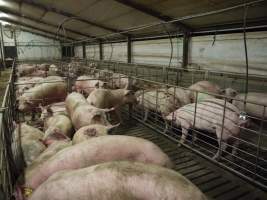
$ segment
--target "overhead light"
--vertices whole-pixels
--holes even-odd
[[[9,15],[3,12],[0,12],[0,18],[4,17],[2,18],[7,17],[9,16]]]
[[[5,21],[0,20],[0,22],[3,26],[10,25],[10,23]]]
[[[9,2],[4,0],[0,0],[0,6],[5,6],[9,4]]]

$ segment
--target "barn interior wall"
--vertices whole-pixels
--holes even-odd
[[[214,35],[204,36],[192,37],[189,45],[189,63],[195,64],[200,67],[198,68],[218,71],[223,71],[241,73],[246,73],[246,65],[244,43],[243,37],[243,33],[233,33],[235,34]],[[248,54],[249,70],[249,74],[267,75],[267,62],[266,58],[267,52],[267,32],[266,31],[262,32],[247,32],[247,46]]]
[[[51,39],[24,31],[20,31],[16,30],[15,35],[14,32],[9,30],[9,29],[4,28],[4,37],[3,35],[4,41],[4,45],[7,46],[15,46],[17,43],[17,49],[18,59],[21,60],[38,60],[42,59],[46,60],[53,59],[60,59],[61,57],[61,49],[60,42],[56,40]]]
[[[223,34],[204,36],[196,36],[191,38],[189,42],[189,63],[190,67],[208,70],[233,72],[236,73],[246,73],[246,68],[245,53],[244,46],[243,33],[234,33],[230,34]],[[132,41],[132,63],[145,64],[159,66],[164,65],[168,66],[170,61],[171,55],[172,53],[171,67],[182,67],[183,43],[183,38],[173,38],[171,44],[170,39],[162,39],[142,41]],[[267,31],[262,31],[260,32],[248,32],[247,35],[248,59],[249,63],[249,74],[263,75],[267,75],[266,65],[267,66],[266,56],[267,54]],[[105,60],[127,62],[127,43],[116,43],[103,45],[104,59]],[[86,45],[86,54],[88,59],[99,60],[99,45]],[[81,46],[79,49],[79,57],[82,57]]]

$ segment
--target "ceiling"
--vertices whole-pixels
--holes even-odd
[[[98,38],[105,35],[111,35],[114,37],[125,38],[129,36],[134,37],[147,36],[165,34],[171,32],[194,32],[202,30],[242,27],[244,15],[244,6],[224,12],[193,18],[188,18],[190,16],[213,11],[217,11],[242,4],[245,2],[252,2],[252,0],[156,0],[13,0],[0,0],[0,20],[5,21],[25,29],[29,29],[33,32],[37,32],[51,36],[57,36],[58,38],[72,40],[84,40]],[[246,20],[248,25],[256,24],[267,25],[267,0],[263,0],[248,7]],[[142,26],[154,23],[159,25],[129,32],[118,33],[138,26]],[[174,19],[186,17],[186,19],[181,21],[170,24],[163,24],[160,22],[167,22]],[[64,27],[64,31],[59,27]]]

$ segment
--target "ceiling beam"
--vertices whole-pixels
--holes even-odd
[[[16,30],[21,30],[25,32],[28,32],[32,34],[44,37],[51,39],[61,41],[65,41],[63,39],[57,38],[46,34],[40,33],[32,30],[28,30],[30,29],[26,27],[25,28],[19,27],[20,28]],[[12,24],[10,25],[6,25],[8,27],[13,27],[11,25],[14,25]]]
[[[174,19],[168,16],[164,15],[161,13],[157,11],[147,7],[142,4],[135,2],[131,0],[114,0],[124,5],[139,11],[145,14],[152,16],[161,20],[165,22],[171,21]],[[175,26],[179,28],[184,32],[190,32],[191,28],[188,26],[180,22],[175,22],[171,24],[177,25]]]
[[[106,30],[112,32],[118,32],[122,31],[114,28],[108,27],[104,25],[93,22],[75,15],[56,8],[50,6],[46,6],[42,4],[37,2],[38,1],[28,0],[23,0],[23,3],[31,5],[37,8],[41,9],[45,11],[49,11],[52,12],[65,16],[65,17],[74,18],[79,21],[90,25],[93,26]]]
[[[37,23],[46,24],[44,25],[55,27],[53,28],[58,28],[58,26],[54,24],[48,23],[41,20],[39,20],[35,18],[23,15],[23,14],[18,13],[14,11],[8,10],[4,8],[1,8],[0,6],[0,11],[5,12],[3,13],[14,15],[14,16],[23,18],[29,20],[33,21]],[[92,36],[91,35],[85,34],[78,31],[73,30],[66,28],[64,28],[66,31],[79,35],[90,38],[96,38]]]
[[[35,29],[42,32],[49,34],[55,35],[56,37],[56,34],[54,32],[48,31],[44,29],[39,28],[25,23],[16,21],[14,20],[12,20],[6,17],[0,17],[0,21],[1,20],[17,25],[21,25],[29,28]],[[77,39],[67,36],[66,37],[66,38],[70,40],[74,41]],[[62,38],[64,38],[65,36],[61,34],[58,35]]]

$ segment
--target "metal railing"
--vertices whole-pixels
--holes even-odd
[[[138,83],[139,105],[135,107],[131,115],[134,119],[155,130],[161,134],[176,142],[181,144],[181,135],[186,131],[190,132],[182,145],[190,149],[200,155],[221,166],[264,189],[267,190],[267,121],[265,112],[267,105],[258,105],[252,102],[231,98],[233,100],[242,102],[247,105],[251,104],[259,106],[263,112],[260,118],[249,114],[245,115],[252,122],[252,126],[246,127],[238,123],[238,117],[243,118],[242,113],[229,108],[228,102],[231,97],[220,95],[200,92],[192,90],[169,83],[160,78],[160,70],[157,76],[151,76],[148,72],[144,72],[142,68],[133,67],[129,70],[116,70],[119,68],[113,67],[117,64],[104,66],[104,64],[96,67],[89,66],[90,62],[81,59],[81,65],[77,64],[69,65],[68,61],[59,62],[60,74],[63,75],[68,84],[69,92],[74,84],[77,77],[81,75],[89,75],[93,77],[82,81],[99,79],[108,83],[110,87],[114,87],[115,82],[121,84],[125,78],[133,79]],[[175,89],[182,89],[188,92],[194,93],[195,103],[188,110],[185,106],[185,111],[191,113],[191,125],[187,127],[180,126],[176,123],[174,113],[172,119],[168,121],[162,111],[161,108],[175,101],[178,96]],[[210,110],[203,112],[199,112],[199,108],[204,104],[198,101],[198,96],[203,95],[215,96],[221,100],[220,105],[211,102],[209,105]],[[226,136],[228,128],[236,130],[236,134],[229,136],[229,140],[218,140],[218,137],[223,138]],[[207,123],[213,128],[199,126],[199,120],[203,120]],[[251,77],[251,80],[259,81],[261,78],[265,83],[265,77]],[[209,115],[214,114],[213,110],[217,112],[214,118],[219,117],[215,123]],[[217,151],[221,154],[220,159],[213,159]],[[218,130],[217,135],[212,133],[215,125]],[[103,72],[101,77],[95,75],[104,71],[100,69],[109,69]],[[114,72],[119,72],[122,76],[114,77]],[[169,114],[176,110],[179,106],[176,109],[175,105],[168,113]],[[235,74],[229,73],[228,77],[235,77]],[[229,120],[230,114],[234,115],[234,119]],[[193,135],[197,135],[197,140],[193,140]],[[189,84],[193,83],[199,79],[195,79]],[[194,77],[203,75],[194,74]],[[152,67],[151,70],[159,70]],[[237,78],[243,78],[240,74]],[[157,77],[157,81],[151,79]],[[235,143],[241,143],[237,147]],[[187,73],[192,73],[189,69]],[[197,69],[194,73],[198,72]]]
[[[15,65],[15,59],[13,62],[12,70],[8,84],[6,88],[5,94],[3,99],[2,106],[0,112],[0,166],[1,170],[0,175],[0,199],[11,199],[14,187],[15,181],[18,175],[18,172],[13,158],[13,154],[12,147],[14,126],[13,123],[16,118],[15,107],[15,89],[13,83],[14,83]]]

